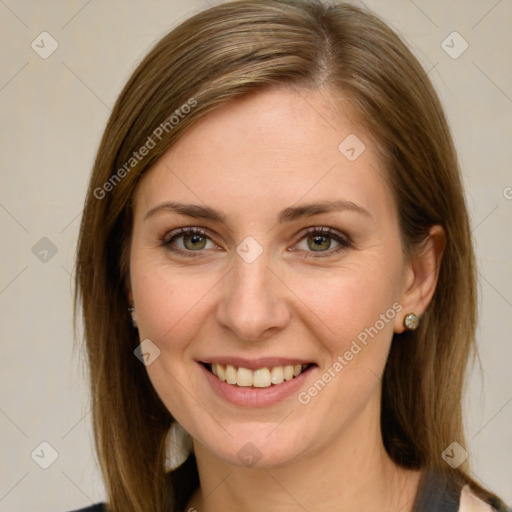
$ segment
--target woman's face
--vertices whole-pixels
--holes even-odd
[[[336,112],[327,95],[317,92],[272,89],[231,102],[205,117],[179,139],[142,179],[136,191],[133,235],[130,258],[130,296],[136,309],[140,338],[149,354],[146,369],[156,391],[169,411],[195,439],[196,446],[229,463],[272,467],[327,450],[356,433],[359,442],[379,429],[380,381],[393,333],[402,331],[403,316],[410,311],[407,292],[410,269],[402,257],[396,207],[368,135],[349,120],[348,111]],[[307,370],[291,379],[296,367]]]

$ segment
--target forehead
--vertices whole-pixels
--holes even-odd
[[[220,208],[228,215],[272,215],[273,211],[296,203],[339,198],[356,202],[379,215],[394,207],[390,191],[384,178],[384,172],[375,152],[368,133],[350,116],[349,109],[337,104],[324,92],[286,89],[269,89],[229,102],[198,121],[168,150],[146,174],[138,185],[135,198],[136,217],[161,202],[176,199]]]

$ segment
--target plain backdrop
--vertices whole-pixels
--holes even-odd
[[[0,0],[0,30],[2,34],[0,80],[1,137],[0,154],[0,215],[1,237],[0,298],[1,338],[0,379],[0,512],[64,512],[106,498],[92,445],[90,403],[80,360],[81,351],[72,339],[72,280],[75,247],[86,186],[97,147],[113,103],[134,67],[157,40],[184,18],[217,2],[210,0],[123,1],[103,0],[38,1]],[[475,476],[512,504],[512,338],[512,176],[511,169],[512,125],[512,72],[510,64],[512,5],[510,0],[449,1],[443,0],[367,0],[366,5],[378,13],[399,32],[429,72],[446,109],[461,160],[478,257],[480,292],[480,315],[478,335],[482,366],[472,371],[466,398],[467,412],[468,450]],[[46,470],[40,466],[53,462]]]

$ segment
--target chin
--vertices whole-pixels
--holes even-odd
[[[219,459],[231,465],[251,469],[273,469],[294,463],[302,457],[310,444],[311,432],[291,432],[289,428],[284,430],[285,421],[279,428],[283,428],[280,436],[275,436],[276,423],[269,424],[261,423],[242,424],[236,429],[232,427],[227,429],[231,435],[225,434],[219,439],[208,439],[208,434],[201,443],[205,449]]]

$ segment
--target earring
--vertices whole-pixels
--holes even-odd
[[[404,317],[403,324],[406,328],[410,330],[414,330],[418,327],[419,323],[419,317],[414,313],[409,313]]]
[[[193,447],[192,438],[188,432],[176,421],[174,421],[171,426],[167,435],[166,446],[167,446],[166,453],[166,460],[165,464],[168,469],[173,470],[182,465],[193,451]]]
[[[135,308],[131,307],[129,307],[128,310],[130,312],[132,319],[132,324],[134,328],[136,328],[138,327],[136,317]]]

